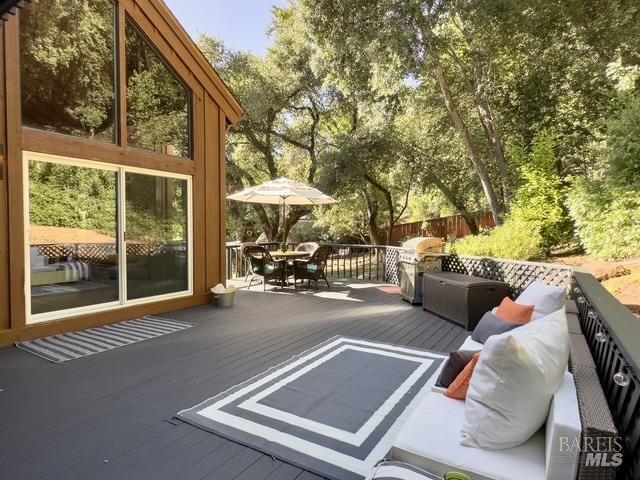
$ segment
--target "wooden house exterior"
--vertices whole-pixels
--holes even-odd
[[[67,0],[35,0],[0,24],[0,135],[0,347],[18,341],[97,326],[206,303],[212,286],[225,281],[225,136],[228,128],[242,117],[243,109],[162,0],[98,0],[87,2],[79,12],[69,12]]]

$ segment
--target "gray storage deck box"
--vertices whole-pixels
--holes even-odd
[[[510,292],[509,285],[505,282],[490,280],[452,272],[425,272],[423,276],[423,309],[464,327],[468,330],[473,330],[484,314],[500,304],[503,299],[508,296]]]

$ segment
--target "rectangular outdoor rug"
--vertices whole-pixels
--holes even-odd
[[[277,366],[190,409],[179,412],[178,417],[196,426],[227,438],[319,475],[337,480],[361,479],[369,475],[377,462],[385,457],[402,422],[425,394],[430,390],[445,359],[443,355],[419,349],[342,337],[335,337]]]
[[[60,363],[109,350],[134,343],[183,330],[194,326],[194,324],[153,316],[146,316],[138,319],[71,333],[57,335],[15,344],[18,348],[54,363]]]

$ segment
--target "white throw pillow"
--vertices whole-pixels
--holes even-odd
[[[526,442],[545,422],[553,396],[561,384],[567,367],[569,354],[569,337],[565,312],[562,308],[540,321],[534,321],[513,330],[489,338],[485,344],[471,379],[465,405],[465,420],[462,427],[462,445],[492,449],[510,448]]]
[[[548,285],[538,281],[534,281],[515,299],[516,303],[523,305],[534,305],[535,310],[533,319],[539,318],[541,314],[546,316],[560,309],[565,306],[567,292],[565,287],[559,287]]]

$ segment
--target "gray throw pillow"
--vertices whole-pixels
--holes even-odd
[[[472,334],[472,340],[484,344],[490,336],[501,334],[520,326],[521,324],[505,321],[499,318],[490,312],[486,312],[477,325]]]
[[[462,351],[451,352],[448,360],[441,372],[436,383],[436,387],[448,388],[450,385],[465,367],[472,359],[476,351],[472,351],[460,350]]]

